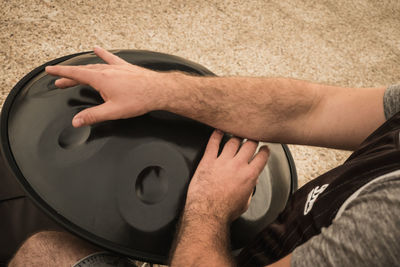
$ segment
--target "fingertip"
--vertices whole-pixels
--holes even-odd
[[[268,146],[266,145],[264,145],[260,147],[259,151],[264,151],[268,153],[268,155],[270,151]]]
[[[223,136],[224,134],[225,133],[218,129],[215,129],[214,132],[215,135],[219,136]]]
[[[104,49],[101,47],[97,45],[96,44],[93,48],[93,52],[96,54],[99,52],[103,51]]]
[[[266,145],[262,145],[264,146],[261,146],[257,154],[263,154],[267,155],[265,156],[267,160],[268,160],[270,153],[269,147]]]
[[[72,121],[72,123],[73,127],[78,128],[82,126],[83,126],[84,122],[82,118],[78,117],[74,117]]]
[[[60,79],[56,79],[58,80],[55,80],[54,85],[59,88],[63,88],[62,87],[60,83],[61,82]]]
[[[262,145],[259,150],[253,158],[249,164],[254,167],[255,167],[260,173],[267,163],[269,158],[269,149],[267,145]]]
[[[208,143],[205,150],[205,155],[213,157],[217,157],[218,155],[218,151],[220,143],[222,139],[223,133],[220,131],[216,129],[215,129],[211,135],[209,139]]]
[[[221,130],[215,129],[212,135],[212,139],[216,141],[215,142],[219,144],[220,143],[222,139],[224,134]]]
[[[45,72],[49,73],[50,72],[55,69],[53,68],[56,66],[46,66],[45,68]]]
[[[250,144],[258,146],[259,142],[260,141],[256,141],[251,139],[247,139],[244,143],[248,143],[247,142]]]

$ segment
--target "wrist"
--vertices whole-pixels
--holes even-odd
[[[228,215],[225,214],[212,207],[206,203],[198,201],[193,202],[195,203],[186,203],[184,211],[182,217],[182,222],[191,226],[206,224],[213,229],[218,229],[223,228],[229,226],[230,221]]]
[[[229,237],[229,224],[221,221],[217,219],[212,216],[198,216],[199,214],[188,213],[184,213],[183,217],[181,218],[179,234],[178,240],[185,242],[188,241],[197,244],[193,246],[195,246],[199,249],[205,245],[213,244],[228,243]]]
[[[172,266],[191,266],[195,265],[208,266],[212,265],[225,266],[233,266],[233,261],[230,255],[229,242],[229,224],[221,224],[219,220],[215,220],[209,216],[204,216],[185,211],[181,219],[178,232],[176,236],[173,248]],[[199,263],[200,259],[202,264]]]
[[[160,78],[161,82],[158,87],[160,91],[158,95],[160,96],[158,107],[158,110],[165,110],[170,112],[174,112],[177,106],[184,104],[185,99],[187,99],[185,88],[189,86],[190,87],[189,83],[191,82],[191,76],[181,72],[175,71],[177,72],[173,72],[161,73],[162,76]]]

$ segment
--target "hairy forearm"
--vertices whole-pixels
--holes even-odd
[[[210,78],[186,76],[184,79],[180,80],[181,84],[176,101],[170,103],[169,107],[170,111],[190,117],[235,135],[256,140],[278,141],[281,136],[282,128],[289,128],[291,122],[302,119],[312,108],[314,104],[318,100],[314,89],[297,86],[300,90],[291,90],[290,80],[284,79],[276,79],[233,77],[210,77]],[[295,131],[301,133],[293,133],[291,139],[302,134],[304,127]]]
[[[192,215],[188,214],[184,214],[180,224],[179,230],[176,236],[175,243],[173,247],[171,262],[171,266],[175,267],[184,266],[234,266],[234,262],[229,249],[229,223],[221,223],[213,219],[207,214],[200,216],[197,214]]]
[[[278,78],[217,77],[197,77],[180,74],[176,74],[177,85],[173,94],[174,99],[168,102],[166,109],[170,111],[199,121],[232,134],[246,138],[271,142],[320,146],[347,149],[354,149],[360,144],[362,140],[384,121],[383,108],[382,103],[384,88],[346,88],[323,85],[294,79]]]
[[[185,212],[178,227],[178,232],[175,237],[174,243],[172,247],[170,267],[191,266],[211,266],[232,267],[237,265],[230,251],[229,230],[229,224],[227,223],[221,222],[221,218],[213,218],[208,214],[191,214],[186,209]],[[290,253],[289,255],[270,265],[267,267],[290,267],[291,255]]]

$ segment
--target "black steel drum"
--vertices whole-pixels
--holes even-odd
[[[59,89],[54,86],[55,77],[46,74],[43,69],[48,65],[78,65],[100,63],[104,62],[89,51],[60,58],[44,64],[27,75],[13,88],[4,105],[1,116],[1,139],[2,151],[7,163],[32,200],[52,218],[74,233],[106,249],[140,260],[158,263],[166,263],[179,214],[183,207],[188,184],[203,153],[209,137],[213,129],[201,123],[163,111],[155,111],[136,118],[104,122],[76,129],[72,127],[71,120],[80,110],[102,103],[102,99],[94,89],[83,84],[67,89]],[[279,144],[269,144],[271,155],[267,166],[262,173],[249,209],[232,225],[231,232],[233,249],[240,249],[264,227],[272,221],[284,207],[290,194],[297,188],[297,179],[293,160],[287,147]],[[214,75],[210,71],[199,65],[175,56],[146,51],[121,50],[114,53],[131,63],[154,70],[164,71],[177,70],[196,75]]]

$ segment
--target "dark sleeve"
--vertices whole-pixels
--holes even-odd
[[[321,233],[295,249],[292,254],[291,267],[310,266],[398,266],[400,258],[400,178],[390,180],[376,184],[367,190],[363,190],[357,197],[350,202],[340,217],[335,219],[332,224],[327,228],[323,228]]]

